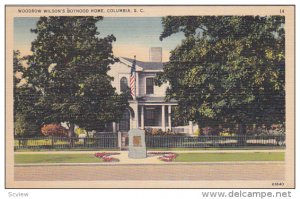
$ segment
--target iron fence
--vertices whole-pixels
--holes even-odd
[[[250,147],[254,147],[258,146],[267,147],[285,147],[285,136],[214,136],[201,136],[197,137],[173,135],[161,136],[146,135],[146,146],[149,148],[221,148]],[[51,136],[47,137],[21,138],[15,138],[14,143],[14,150],[25,149],[82,149],[86,149],[90,148],[99,149],[118,149],[121,144],[117,142],[122,139],[118,139],[118,134],[110,133],[101,135],[97,135],[97,137],[87,138],[76,138],[54,137]]]
[[[264,146],[273,147],[271,146],[278,147],[285,147],[285,136],[247,136],[249,135],[241,136],[201,136],[197,137],[181,136],[156,136],[146,135],[146,146],[150,148],[206,148],[239,147],[249,147]]]
[[[116,134],[105,134],[103,135],[98,135],[97,137],[89,138],[76,138],[56,137],[52,136],[46,137],[22,138],[15,138],[14,142],[14,148],[15,150],[22,149],[52,149],[85,148],[104,148],[111,149],[118,148],[118,135]]]

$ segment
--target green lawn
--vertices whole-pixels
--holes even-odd
[[[36,163],[96,163],[103,162],[103,160],[94,156],[94,154],[15,154],[14,159],[15,157],[15,163],[17,164]]]
[[[178,155],[174,161],[177,162],[210,162],[241,161],[284,161],[284,156],[285,156],[284,152],[259,152],[249,153],[246,152],[242,153],[186,153],[178,154]]]
[[[214,162],[235,161],[284,161],[285,152],[253,152],[251,153],[245,152],[241,153],[183,153],[179,153],[177,157],[174,161],[177,162]],[[94,156],[94,154],[15,154],[15,164],[38,163],[99,163],[103,162],[103,160]]]

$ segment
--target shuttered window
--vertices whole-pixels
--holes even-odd
[[[146,78],[146,94],[153,94],[154,92],[154,78]]]

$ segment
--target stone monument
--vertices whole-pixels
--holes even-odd
[[[132,129],[128,132],[129,140],[129,158],[133,158],[137,159],[142,158],[146,158],[147,156],[145,140],[145,132],[144,130],[136,129]]]

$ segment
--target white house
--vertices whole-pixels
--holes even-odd
[[[165,99],[165,93],[168,86],[166,83],[159,87],[154,84],[154,79],[157,73],[163,71],[161,48],[150,48],[150,61],[147,62],[136,60],[136,78],[135,97],[129,101],[130,108],[126,109],[121,120],[117,123],[113,123],[112,129],[115,133],[116,131],[127,132],[133,128],[138,128],[142,129],[149,128],[156,128],[161,129],[164,131],[176,129],[172,124],[171,116],[172,114],[172,106],[176,106],[177,102],[173,100],[166,102]],[[126,91],[130,85],[131,68],[133,64],[134,58],[119,57],[120,61],[111,66],[111,69],[108,74],[114,78],[112,84],[116,89],[118,93]],[[193,126],[190,122],[190,126],[177,127],[177,133],[179,131],[186,133],[193,133]]]

